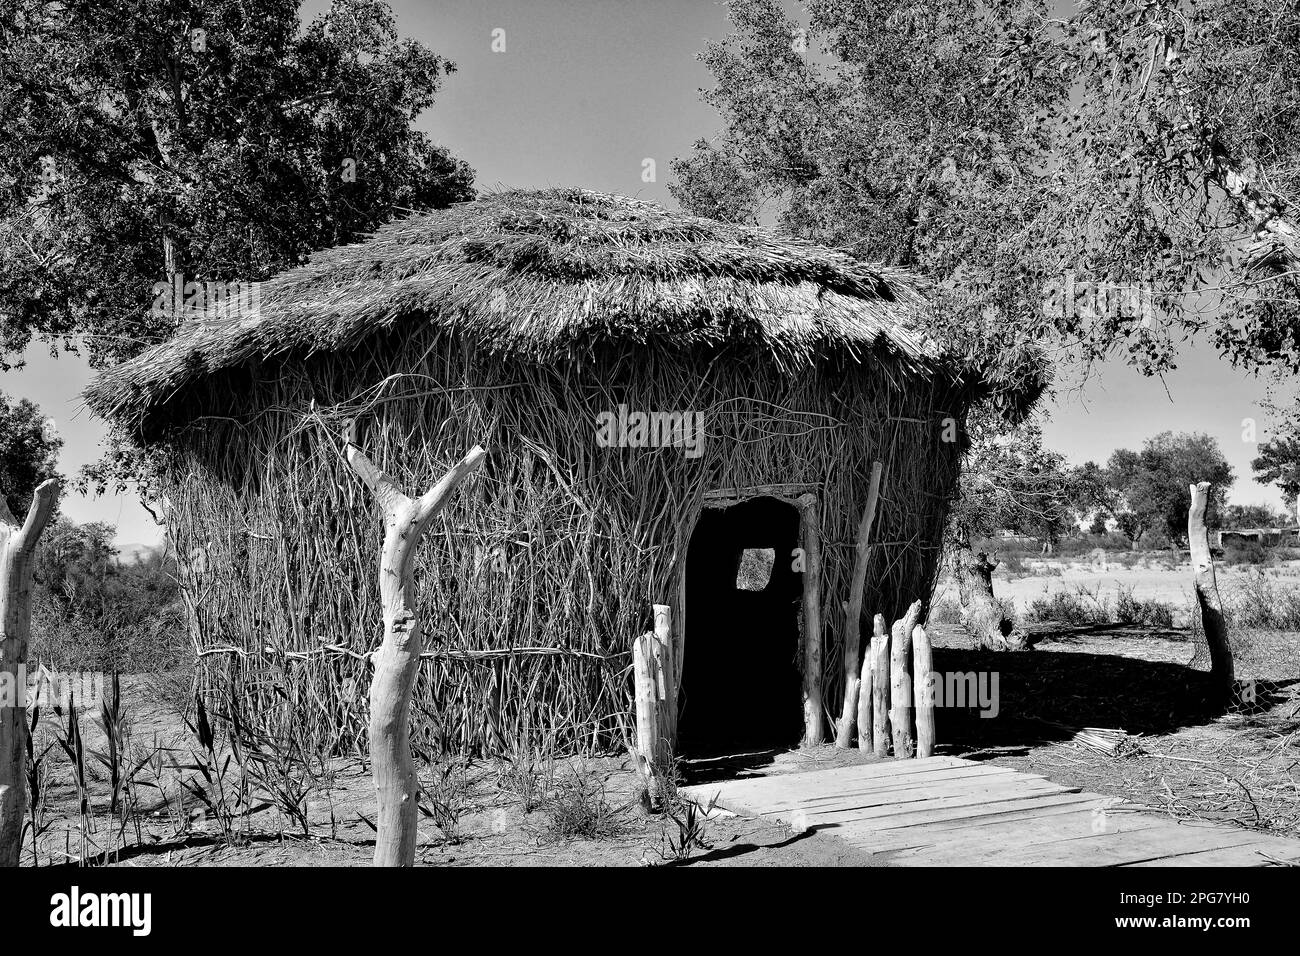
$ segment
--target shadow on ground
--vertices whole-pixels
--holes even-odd
[[[1181,664],[1090,653],[1001,652],[946,647],[934,649],[934,670],[943,676],[942,705],[936,707],[936,737],[956,753],[989,749],[1005,752],[1070,738],[1082,727],[1121,729],[1130,735],[1163,735],[1188,726],[1204,724],[1225,713],[1222,703],[1216,699],[1210,675]],[[1253,681],[1254,708],[1264,709],[1285,696],[1284,692],[1298,681]]]

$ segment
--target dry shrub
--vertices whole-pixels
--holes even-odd
[[[630,829],[629,812],[635,803],[617,804],[611,800],[607,791],[605,777],[590,771],[580,763],[571,767],[570,775],[558,782],[543,808],[548,821],[542,835],[554,839],[609,839],[623,835]]]

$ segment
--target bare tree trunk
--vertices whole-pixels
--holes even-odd
[[[848,748],[853,737],[853,727],[860,691],[860,623],[866,574],[871,557],[870,537],[877,507],[883,465],[877,461],[872,463],[866,504],[859,524],[855,547],[855,559],[849,589],[849,598],[846,609],[844,650],[845,692],[841,717],[838,723],[835,745],[839,748]]]
[[[971,636],[976,647],[1001,650],[1025,650],[1031,646],[1024,632],[1014,626],[1014,622],[1004,616],[995,601],[992,582],[992,573],[996,566],[984,552],[973,553],[968,544],[962,544],[955,550],[954,561],[960,601],[963,626]]]
[[[916,601],[907,610],[903,619],[894,623],[890,646],[890,720],[895,758],[911,758],[915,752],[912,722],[913,693],[909,673],[911,662],[911,645],[912,633],[920,617],[921,601]]]
[[[58,481],[51,479],[42,483],[35,491],[24,522],[20,527],[0,493],[0,867],[16,867],[19,863],[23,828],[27,807],[26,778],[26,666],[30,631],[33,561],[36,545],[54,510],[59,491]]]
[[[380,563],[380,590],[385,630],[382,645],[373,658],[374,671],[370,693],[369,745],[378,803],[376,819],[377,831],[374,866],[413,866],[418,827],[419,784],[409,742],[410,705],[422,648],[422,623],[418,617],[413,575],[414,558],[426,529],[464,479],[479,467],[487,453],[477,445],[419,499],[408,498],[387,475],[380,471],[356,444],[356,427],[354,422],[347,438],[347,462],[375,496],[384,512],[385,534]]]
[[[1217,690],[1225,701],[1231,700],[1235,692],[1233,654],[1222,611],[1222,606],[1205,523],[1205,513],[1209,497],[1210,482],[1201,482],[1190,486],[1191,498],[1188,522],[1188,538],[1191,561],[1194,573],[1194,586],[1203,628],[1209,651],[1211,672]]]
[[[871,644],[872,672],[872,733],[874,754],[879,757],[888,757],[890,743],[889,720],[890,694],[890,636],[884,626],[883,615],[877,615],[876,619],[880,624],[879,632],[873,638]]]
[[[915,704],[915,720],[917,736],[916,757],[923,758],[933,756],[935,737],[934,708],[935,701],[932,648],[928,635],[923,626],[917,624],[912,633],[913,674],[912,678]]]
[[[875,692],[874,687],[876,682],[881,679],[875,673],[875,659],[878,645],[888,641],[884,615],[876,614],[873,621],[873,638],[869,643],[863,656],[862,676],[860,681],[857,717],[858,729],[858,748],[862,752],[874,751],[874,721],[873,717]]]

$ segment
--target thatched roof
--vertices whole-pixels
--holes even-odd
[[[442,211],[416,214],[383,226],[367,241],[317,252],[307,263],[259,284],[257,311],[234,313],[227,302],[199,322],[189,321],[174,338],[99,375],[84,394],[95,413],[147,431],[180,411],[176,402],[188,389],[227,370],[355,349],[373,336],[431,323],[482,351],[546,362],[583,354],[596,345],[659,346],[681,349],[743,341],[771,352],[792,369],[831,352],[883,352],[919,372],[935,373],[942,358],[923,332],[924,298],[914,277],[868,265],[838,251],[755,227],[732,225],[666,211],[652,203],[576,189],[498,192]]]

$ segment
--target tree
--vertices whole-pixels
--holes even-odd
[[[1089,532],[1095,534],[1106,534],[1106,516],[1113,512],[1115,505],[1115,497],[1107,482],[1105,470],[1094,462],[1090,461],[1070,471],[1067,491],[1069,509],[1076,524],[1088,521],[1090,516]]]
[[[1300,75],[1300,6],[1256,0],[1091,0],[1065,22],[1060,41],[1074,89],[1074,107],[1058,116],[1061,162],[1054,167],[1053,188],[1061,199],[1054,238],[1091,277],[1139,276],[1156,292],[1160,307],[1154,314],[1109,320],[1098,325],[1098,334],[1146,337],[1168,324],[1189,332],[1210,331],[1221,351],[1239,365],[1291,374],[1300,371],[1300,237],[1293,197],[1300,186],[1300,111],[1296,77]]]
[[[212,283],[259,280],[304,260],[314,250],[358,239],[404,207],[438,207],[472,197],[472,170],[412,126],[455,66],[418,43],[398,39],[390,9],[380,0],[339,0],[303,31],[298,20],[298,0],[123,0],[108,6],[91,0],[0,0],[0,51],[5,71],[0,107],[7,147],[0,159],[0,362],[22,350],[33,334],[86,348],[94,364],[112,363],[171,336],[186,312],[173,308],[172,281],[192,307],[226,292]]]
[[[1121,529],[1135,543],[1145,531],[1159,530],[1175,542],[1186,539],[1186,520],[1191,501],[1190,486],[1202,481],[1212,482],[1208,503],[1210,514],[1219,514],[1224,507],[1227,489],[1234,480],[1233,470],[1224,457],[1215,439],[1203,433],[1175,433],[1166,431],[1146,440],[1140,452],[1118,448],[1109,460],[1107,469],[1111,485],[1123,499],[1127,510],[1119,516]]]
[[[12,401],[0,391],[0,496],[13,514],[25,514],[34,490],[41,481],[57,476],[57,458],[63,442],[36,404],[24,399]]]
[[[959,494],[952,513],[950,532],[964,625],[978,646],[1020,650],[1030,645],[1027,636],[1003,615],[994,598],[991,575],[996,565],[986,554],[972,551],[972,542],[1002,528],[1039,537],[1048,549],[1070,522],[1071,502],[1076,496],[1072,474],[1061,454],[1044,447],[1041,426],[1032,420],[1010,430],[994,417],[976,416],[971,431],[971,444],[959,484]]]
[[[1029,243],[1049,194],[1037,188],[1043,152],[1049,144],[1033,119],[1066,94],[1050,68],[1050,49],[1029,42],[1042,32],[1043,12],[1032,2],[977,6],[951,1],[935,5],[866,3],[862,0],[816,0],[807,4],[807,28],[786,14],[779,0],[728,3],[735,34],[700,55],[718,85],[703,95],[719,111],[726,126],[716,142],[699,141],[691,155],[673,162],[672,194],[687,211],[743,223],[773,214],[785,230],[849,250],[864,258],[918,271],[936,280],[947,297],[931,328],[954,348],[986,366],[989,379],[1009,390],[1042,387],[1043,362],[1032,330],[1052,327],[1027,279],[1050,266],[1028,261],[1034,253],[1056,262],[1051,243]],[[1013,71],[994,62],[1004,57],[1017,63]]]
[[[20,525],[0,494],[0,695],[16,695],[16,699],[0,700],[0,867],[12,867],[18,864],[27,803],[26,780],[28,730],[25,704],[26,666],[30,633],[34,554],[41,535],[55,509],[58,493],[58,480],[50,478],[43,481],[31,492],[25,519]]]
[[[1220,526],[1226,529],[1241,529],[1248,528],[1269,527],[1278,523],[1280,518],[1284,523],[1287,517],[1274,514],[1272,509],[1265,505],[1245,505],[1229,504],[1224,507],[1220,514]]]
[[[1274,483],[1282,492],[1287,509],[1294,511],[1300,496],[1300,436],[1288,436],[1267,440],[1259,446],[1259,455],[1251,463],[1256,481],[1262,484]]]
[[[410,706],[420,662],[423,622],[418,614],[413,559],[431,522],[441,512],[459,485],[483,464],[487,452],[477,444],[434,485],[418,498],[410,498],[359,448],[357,422],[350,422],[345,442],[348,465],[370,491],[383,511],[385,529],[379,572],[384,628],[383,642],[375,654],[370,696],[369,744],[378,801],[374,861],[375,866],[413,866],[418,830],[418,805],[420,787],[410,748]]]
[[[1045,4],[1025,0],[988,4],[807,0],[805,28],[776,0],[730,3],[734,34],[701,54],[717,85],[703,95],[723,116],[723,132],[674,164],[674,195],[688,211],[745,221],[771,214],[788,230],[933,277],[944,302],[928,329],[953,350],[972,357],[995,383],[1015,388],[1043,380],[1039,346],[1089,362],[1119,351],[1148,374],[1174,367],[1179,339],[1207,332],[1224,355],[1245,367],[1283,372],[1300,370],[1300,321],[1296,321],[1295,227],[1285,195],[1300,176],[1300,99],[1294,95],[1300,46],[1300,9],[1263,3],[1097,0],[1060,21]]]

